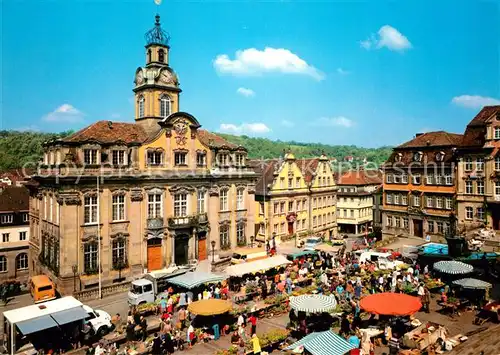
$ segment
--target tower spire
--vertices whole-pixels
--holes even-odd
[[[155,17],[155,23],[154,27],[145,34],[146,46],[152,45],[156,45],[169,46],[170,37],[169,33],[163,30],[161,26],[160,19],[160,15],[157,13]]]

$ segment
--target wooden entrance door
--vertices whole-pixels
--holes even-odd
[[[148,240],[147,244],[147,265],[148,271],[158,270],[162,268],[162,257],[161,238],[153,238]]]
[[[413,234],[418,237],[423,238],[423,221],[421,220],[415,220],[414,218],[413,223]]]
[[[500,228],[500,207],[495,204],[494,206],[493,203],[491,207],[490,207],[492,219],[492,226],[494,230],[499,230]]]
[[[198,239],[198,257],[199,261],[208,259],[207,258],[206,239],[207,238],[202,238],[204,239]]]

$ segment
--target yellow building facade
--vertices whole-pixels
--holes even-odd
[[[336,237],[336,186],[333,172],[328,158],[324,155],[314,159],[296,159],[293,154],[289,152],[281,159],[265,161],[255,161],[251,163],[259,177],[256,187],[256,224],[255,237],[260,241],[265,241],[275,236],[277,240],[284,240],[295,236],[302,237],[310,235],[321,235],[327,237]]]

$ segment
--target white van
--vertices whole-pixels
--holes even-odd
[[[390,253],[375,252],[370,251],[368,252],[362,252],[359,258],[359,263],[368,261],[376,263],[379,269],[383,270],[400,268],[404,263],[400,261],[396,261],[392,259],[392,254]]]

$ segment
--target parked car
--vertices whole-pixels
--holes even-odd
[[[304,249],[307,250],[315,250],[316,246],[317,246],[322,243],[323,243],[323,239],[322,237],[314,236],[316,237],[311,237],[307,238],[304,245]]]

